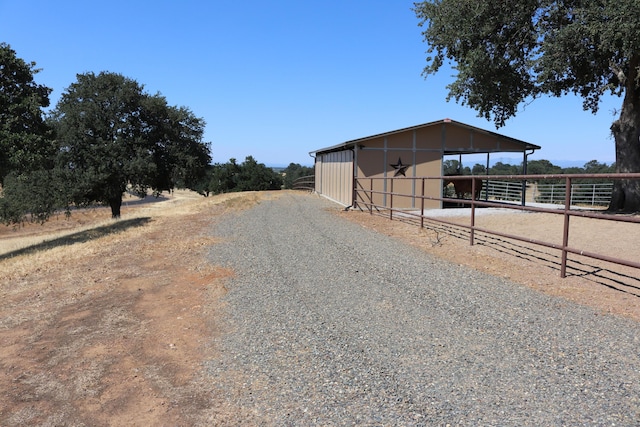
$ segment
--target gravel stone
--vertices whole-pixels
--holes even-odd
[[[352,425],[419,426],[471,425],[484,426],[640,426],[640,327],[635,321],[598,312],[468,268],[442,261],[413,247],[340,218],[331,213],[340,207],[315,195],[286,192],[243,212],[223,218],[212,233],[225,241],[212,247],[210,262],[233,269],[236,275],[227,282],[224,333],[214,343],[220,356],[207,362],[207,372],[218,398],[209,422],[243,425],[331,426]]]

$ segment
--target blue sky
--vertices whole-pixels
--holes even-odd
[[[120,73],[143,84],[149,93],[162,93],[171,105],[186,106],[207,122],[205,140],[212,142],[213,161],[223,163],[234,157],[241,162],[248,154],[266,165],[313,164],[308,152],[358,138],[446,118],[495,131],[493,123],[477,117],[476,111],[446,100],[446,86],[453,81],[451,73],[444,71],[425,80],[421,74],[426,56],[418,21],[411,9],[413,1],[389,0],[260,1],[214,0],[148,1],[0,0],[0,41],[10,44],[20,58],[38,63],[37,81],[53,89],[51,99],[53,106],[78,73],[108,71]],[[583,110],[579,97],[541,98],[523,109],[497,132],[542,146],[531,158],[582,163],[591,160],[610,163],[615,160],[614,142],[608,131],[622,99],[613,97],[605,99],[597,116]]]

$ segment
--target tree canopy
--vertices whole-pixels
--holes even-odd
[[[41,168],[52,153],[53,149],[50,130],[46,123],[43,109],[49,106],[49,96],[51,89],[35,82],[34,76],[39,70],[35,68],[35,62],[28,63],[17,57],[16,53],[7,43],[0,43],[0,185],[4,184],[5,177],[13,172],[20,174]]]
[[[207,173],[207,177],[202,181],[202,185],[198,191],[202,194],[206,195],[245,191],[254,191],[277,190],[281,189],[283,183],[282,176],[272,169],[257,161],[251,156],[247,156],[242,164],[238,164],[235,158],[231,158],[227,163],[223,164],[217,163],[209,167]]]
[[[295,180],[304,176],[314,175],[315,170],[313,167],[303,166],[297,163],[291,163],[283,170],[284,178],[284,188],[289,189],[293,189],[293,184]]]
[[[16,53],[7,43],[0,43],[0,186],[2,190],[0,201],[0,217],[4,223],[12,223],[21,222],[27,212],[33,220],[45,221],[61,200],[49,191],[53,174],[51,170],[55,148],[52,130],[47,124],[44,108],[49,107],[49,96],[51,89],[35,82],[34,77],[39,70],[35,68],[35,62],[27,62],[17,57]]]
[[[71,84],[62,97],[52,114],[59,145],[58,166],[64,171],[66,196],[71,203],[82,206],[95,202],[109,204],[114,218],[120,217],[121,198],[126,190],[143,198],[150,189],[156,193],[171,189],[174,185],[195,186],[210,160],[209,144],[202,142],[204,121],[194,116],[188,109],[168,106],[165,99],[159,95],[149,96],[136,81],[116,73],[103,72],[97,75],[93,73],[79,74],[76,83]]]
[[[424,70],[425,77],[438,71],[448,61],[457,74],[450,85],[448,99],[453,99],[478,111],[479,115],[493,121],[499,127],[516,114],[520,105],[544,95],[561,96],[572,93],[583,97],[583,108],[596,112],[604,94],[611,94],[623,97],[620,114],[611,127],[616,147],[616,171],[622,173],[640,173],[640,77],[640,3],[636,0],[569,0],[565,1],[539,0],[521,0],[509,2],[453,0],[434,0],[416,3],[414,9],[422,27],[424,39],[428,46],[427,65]],[[640,211],[640,182],[636,180],[616,181],[610,209],[618,211]]]

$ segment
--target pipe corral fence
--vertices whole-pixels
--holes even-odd
[[[304,176],[298,178],[294,180],[292,185],[292,189],[297,190],[315,191],[315,175],[308,175]]]
[[[354,178],[354,198],[355,202],[353,207],[387,215],[391,221],[400,213],[403,218],[410,217],[419,220],[421,229],[425,227],[425,220],[470,229],[470,245],[474,245],[475,231],[551,248],[561,251],[560,277],[566,277],[567,257],[569,253],[624,266],[640,269],[640,261],[623,259],[587,251],[569,245],[570,217],[582,217],[600,220],[633,223],[640,223],[640,215],[623,215],[584,209],[583,206],[607,205],[611,195],[614,180],[640,180],[640,173],[627,174],[516,175],[456,176],[363,178]],[[545,213],[552,215],[562,215],[564,219],[562,244],[556,244],[475,226],[476,209],[486,207]],[[447,204],[469,208],[469,225],[453,222],[435,215],[429,215],[429,209],[425,210],[425,200],[437,200]],[[425,195],[426,183],[432,180],[455,183],[470,182],[469,198],[458,198],[445,185],[440,196]],[[412,194],[394,191],[394,184],[406,180],[414,181],[410,187],[414,189]],[[416,206],[411,209],[394,207],[394,200],[399,207],[398,199],[411,199]],[[558,194],[562,194],[562,203],[556,208],[540,206],[541,202],[558,201]],[[553,187],[546,187],[550,181],[560,181]],[[377,199],[384,199],[384,204],[373,203]],[[548,198],[549,192],[555,192],[555,197]],[[583,191],[586,185],[592,192]],[[395,188],[409,186],[396,185]],[[574,207],[579,204],[580,208]],[[374,190],[380,188],[385,190]]]

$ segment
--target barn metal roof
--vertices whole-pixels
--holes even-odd
[[[370,140],[405,132],[443,124],[448,124],[463,128],[502,139],[523,147],[518,151],[535,150],[541,149],[540,146],[507,136],[446,118],[441,120],[431,122],[409,127],[347,141],[336,145],[312,151],[308,154],[313,155],[319,153],[323,153],[346,150]],[[451,150],[453,151],[445,151],[445,154],[467,154],[471,151]],[[478,151],[473,152],[478,154]]]

